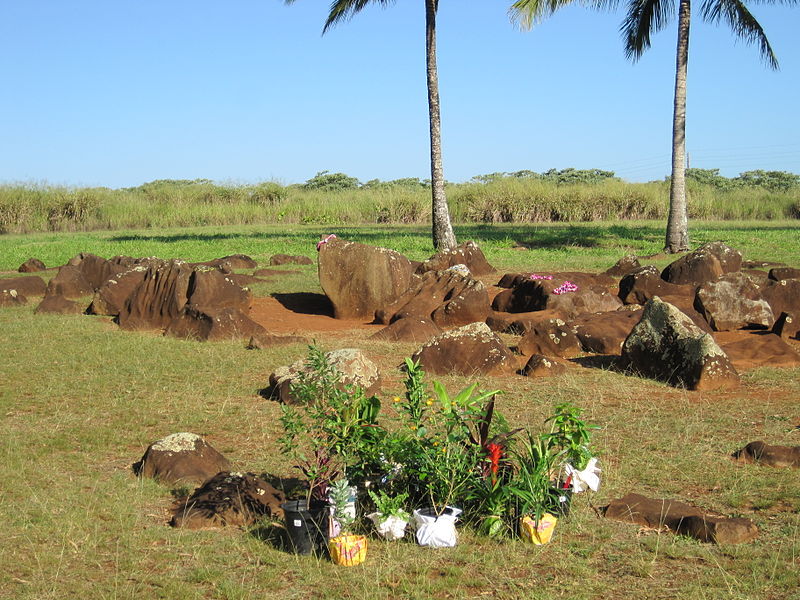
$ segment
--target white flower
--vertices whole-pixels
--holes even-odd
[[[597,465],[597,458],[591,458],[585,468],[579,471],[569,464],[565,465],[567,477],[571,480],[573,493],[579,493],[584,491],[588,488],[595,492],[599,489],[600,479],[599,474],[601,470]]]

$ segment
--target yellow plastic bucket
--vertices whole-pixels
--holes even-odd
[[[329,539],[329,549],[331,558],[335,564],[342,566],[354,566],[360,564],[365,560],[367,552],[367,537],[360,535],[343,535]]]
[[[535,545],[541,545],[549,542],[553,534],[558,518],[549,513],[544,513],[537,524],[532,516],[527,516],[520,518],[520,534],[522,539]]]

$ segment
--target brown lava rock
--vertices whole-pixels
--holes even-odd
[[[522,375],[530,377],[547,377],[562,374],[566,371],[566,366],[562,363],[554,359],[539,354],[535,354],[528,359],[528,361],[521,371]]]
[[[676,501],[649,498],[639,494],[631,493],[620,499],[614,500],[604,508],[604,513],[607,518],[655,529],[666,527],[674,533],[689,536],[704,542],[713,542],[719,544],[735,544],[749,541],[758,536],[758,528],[751,520],[743,518],[731,518],[712,515],[690,505]]]
[[[17,272],[24,273],[37,272],[46,270],[46,266],[40,259],[34,258],[30,258],[20,265]]]
[[[241,473],[219,472],[192,493],[190,497],[175,509],[170,525],[181,528],[191,529],[212,528],[228,526],[247,526],[266,516],[276,519],[283,519],[283,511],[281,505],[285,500],[284,494],[253,473]]]
[[[37,296],[45,296],[47,285],[41,277],[37,276],[24,276],[26,277],[0,278],[0,291],[9,291],[14,290],[18,293],[26,297]]]
[[[776,445],[769,445],[761,441],[754,441],[749,443],[743,448],[735,452],[733,456],[737,461],[745,463],[753,463],[775,467],[800,467],[800,446],[793,447]]]
[[[681,257],[666,267],[662,272],[661,276],[665,281],[675,284],[681,284],[700,285],[706,282],[715,280],[724,274],[739,271],[742,265],[742,254],[720,241],[706,243],[696,250]]]
[[[434,338],[414,353],[411,359],[420,361],[421,365],[426,372],[437,374],[457,374],[469,376],[480,374],[491,375],[509,374],[518,370],[517,358],[489,328],[485,323],[474,323],[442,334]]]
[[[274,254],[269,261],[269,265],[276,266],[288,264],[309,265],[313,265],[313,260],[307,256],[280,254]]]
[[[464,265],[469,269],[470,274],[476,277],[486,275],[495,272],[496,269],[488,263],[483,253],[474,241],[467,241],[450,250],[439,252],[417,266],[416,273],[421,274],[430,271],[442,271],[459,264]]]
[[[437,324],[430,320],[422,318],[406,317],[395,321],[386,327],[371,335],[369,339],[379,341],[423,343],[442,333],[442,329]]]
[[[189,483],[200,484],[221,471],[228,471],[231,466],[228,460],[198,435],[186,432],[172,434],[151,444],[138,462],[132,466],[136,476],[152,478],[160,482],[170,484],[182,484]]]

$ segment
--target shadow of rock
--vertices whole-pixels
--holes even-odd
[[[272,295],[280,304],[290,311],[301,314],[318,315],[333,317],[334,313],[333,305],[326,295],[317,293],[300,292],[296,293],[277,293]]]

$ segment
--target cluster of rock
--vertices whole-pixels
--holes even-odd
[[[81,253],[62,266],[46,285],[41,277],[31,276],[0,280],[3,289],[0,297],[3,304],[24,304],[29,296],[43,296],[36,313],[87,314],[110,316],[125,330],[160,330],[171,336],[196,340],[253,339],[254,343],[277,342],[283,339],[269,334],[264,327],[249,318],[248,313],[254,297],[247,286],[258,279],[252,276],[233,273],[234,269],[254,269],[258,264],[248,256],[237,254],[201,263],[188,263],[177,259],[167,260],[152,257],[138,258],[119,256],[107,259],[88,253]],[[276,264],[298,263],[305,264],[311,259],[277,254],[273,259]],[[20,272],[31,272],[45,268],[41,261],[32,258],[20,267]],[[89,296],[91,300],[87,307],[85,300]]]
[[[769,361],[774,365],[800,364],[800,357],[784,340],[798,338],[800,307],[800,269],[776,267],[767,272],[744,262],[740,253],[720,242],[709,243],[675,261],[662,270],[640,264],[636,257],[625,257],[605,273],[562,272],[549,274],[513,273],[503,275],[495,286],[502,289],[491,300],[488,288],[477,278],[495,272],[473,241],[421,263],[414,263],[395,251],[332,238],[319,249],[320,284],[334,307],[335,317],[369,319],[388,326],[372,336],[376,340],[425,343],[414,355],[430,373],[497,374],[518,371],[520,361],[495,333],[508,333],[522,336],[515,350],[524,357],[523,375],[547,375],[564,370],[563,359],[573,358],[581,352],[620,355],[619,364],[635,372],[690,389],[707,390],[733,388],[740,380],[726,349],[741,359]],[[745,329],[776,335],[739,337],[724,334]]]
[[[266,516],[278,519],[284,518],[281,505],[285,500],[285,494],[254,473],[231,472],[231,462],[200,437],[194,433],[182,432],[172,434],[151,444],[140,459],[132,467],[136,476],[152,478],[162,483],[175,486],[190,485],[197,486],[189,496],[181,500],[174,509],[170,524],[175,527],[194,529],[227,526],[247,526]]]

